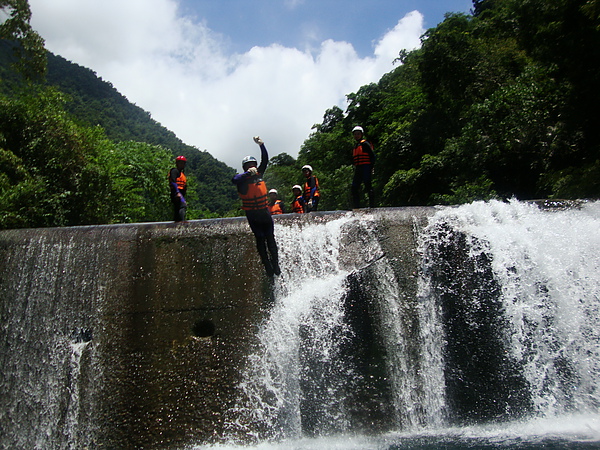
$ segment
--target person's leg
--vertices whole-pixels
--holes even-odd
[[[267,236],[266,243],[268,249],[270,254],[271,260],[271,264],[275,275],[280,275],[281,273],[278,260],[278,249],[276,241],[273,232]]]
[[[179,221],[185,221],[186,215],[187,207],[186,203],[180,201],[179,204],[179,209],[178,213]]]
[[[256,236],[256,244],[259,255],[267,273],[267,275],[271,276],[274,274],[274,270],[268,255],[267,248],[267,243],[265,238],[263,237]]]
[[[256,238],[257,249],[262,261],[269,276],[280,273],[278,262],[278,257],[277,246],[274,237],[274,224],[271,216],[267,210],[262,211],[248,211],[247,216],[250,226]]]
[[[353,205],[352,206],[356,209],[360,207],[360,185],[362,181],[362,174],[360,166],[355,166],[354,175],[351,187],[352,201]]]
[[[375,207],[374,195],[374,191],[372,185],[372,165],[363,165],[363,176],[362,176],[365,187],[368,197],[369,207],[371,208]]]
[[[183,202],[176,196],[171,195],[171,200],[173,207],[173,220],[176,222],[185,221],[186,209],[187,205]]]

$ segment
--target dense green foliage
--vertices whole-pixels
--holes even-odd
[[[33,30],[30,24],[31,15],[31,11],[27,0],[0,0],[0,41],[7,40],[18,41],[20,45],[14,49],[17,59],[14,63],[14,67],[21,76],[28,80],[38,79],[42,78],[46,71],[46,59],[44,45],[44,41],[38,33]]]
[[[450,14],[438,26],[425,32],[420,50],[399,52],[398,66],[377,81],[349,94],[347,108],[331,107],[301,147],[297,159],[284,153],[273,157],[265,177],[270,188],[277,188],[289,209],[292,185],[303,183],[300,167],[311,164],[321,184],[321,210],[344,209],[350,206],[352,127],[362,125],[377,154],[374,183],[379,206],[453,204],[493,198],[571,198],[598,197],[600,193],[600,88],[600,0],[474,0],[472,15]],[[26,0],[0,0],[0,8],[11,13],[0,29],[0,227],[29,227],[168,220],[171,214],[166,176],[176,154],[188,157],[188,219],[241,214],[231,177],[236,172],[204,151],[188,146],[117,92],[111,84],[98,78],[95,73],[49,53],[46,72],[44,42],[29,26],[30,11]],[[34,82],[46,74],[45,83]]]
[[[172,216],[167,176],[169,169],[174,166],[173,156],[183,154],[188,160],[186,171],[188,178],[188,219],[194,219],[238,214],[237,194],[230,180],[235,171],[206,152],[184,144],[171,132],[153,120],[149,114],[131,103],[110,84],[98,78],[94,72],[47,52],[41,47],[47,62],[47,71],[44,84],[39,83],[39,77],[24,77],[19,68],[26,55],[19,51],[20,41],[0,40],[0,124],[0,151],[2,158],[0,169],[0,209],[3,213],[0,227],[28,227],[171,220]],[[51,175],[63,179],[73,178],[73,185],[60,186]],[[76,159],[82,173],[74,174],[70,157]],[[99,177],[95,182],[85,177],[91,169]],[[49,133],[55,138],[51,144],[44,139]],[[15,184],[17,172],[26,178]],[[35,198],[43,199],[42,204],[33,206]],[[55,164],[54,171],[48,171],[47,164]],[[36,151],[44,158],[31,158]],[[28,196],[28,202],[23,202],[23,196]]]
[[[87,127],[76,124],[64,110],[64,100],[61,94],[51,89],[40,88],[27,94],[23,93],[16,98],[0,98],[0,211],[0,228],[54,226],[157,220],[170,218],[169,198],[164,186],[167,172],[172,162],[172,155],[163,148],[144,143],[126,142],[114,143],[107,138],[101,127]]]
[[[375,184],[378,204],[384,206],[452,204],[481,199],[516,197],[520,199],[598,197],[600,193],[600,88],[600,2],[575,0],[475,0],[472,15],[449,14],[444,21],[423,36],[421,49],[410,52],[401,52],[398,59],[402,64],[375,83],[363,87],[348,96],[348,106],[345,112],[336,106],[327,110],[321,123],[304,143],[296,161],[288,159],[270,169],[269,184],[284,189],[286,199],[291,185],[302,181],[300,166],[311,163],[322,185],[322,209],[347,208],[350,203],[348,193],[352,172],[350,158],[352,145],[351,128],[359,123],[376,149]]]

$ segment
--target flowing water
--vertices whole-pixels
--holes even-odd
[[[376,222],[368,215],[348,215],[330,222],[276,227],[284,272],[274,285],[275,293],[270,315],[260,327],[259,344],[248,360],[239,405],[230,412],[231,443],[199,448],[238,448],[234,435],[252,441],[255,449],[313,449],[600,448],[600,202],[584,203],[580,208],[543,210],[532,204],[513,201],[481,203],[441,209],[423,225],[415,221],[420,261],[417,277],[417,306],[406,306],[399,289],[398,276],[372,230]],[[362,311],[376,311],[380,321],[369,329],[355,307],[364,300]],[[365,330],[379,330],[378,345],[364,347]],[[374,351],[385,360],[380,367],[369,357]],[[349,265],[347,250],[354,246],[359,249]]]

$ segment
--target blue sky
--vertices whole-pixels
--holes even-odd
[[[446,12],[470,12],[471,0],[380,1],[251,0],[30,0],[32,12],[32,26],[44,37],[48,50],[92,70],[188,144],[206,151],[236,169],[246,154],[258,151],[251,138],[258,134],[264,139],[272,156],[284,152],[295,157],[314,124],[321,123],[325,110],[335,105],[346,108],[346,96],[366,84],[377,81],[394,67],[393,62],[400,50],[418,48],[424,31],[442,21]]]
[[[230,44],[233,51],[240,52],[247,51],[252,45],[265,46],[275,43],[290,47],[303,48],[308,45],[313,45],[328,39],[351,42],[360,56],[366,56],[373,52],[373,42],[397,24],[398,20],[411,11],[418,10],[423,14],[425,28],[433,27],[443,20],[446,12],[461,12],[468,13],[472,7],[472,0],[370,0],[358,1],[336,0],[331,1],[303,0],[274,1],[270,0],[183,0],[181,4],[184,14],[194,15],[200,20],[205,20],[208,27],[224,36]]]

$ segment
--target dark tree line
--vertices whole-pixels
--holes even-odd
[[[452,204],[495,198],[597,198],[600,194],[600,108],[600,2],[576,0],[474,0],[472,14],[448,14],[443,22],[424,33],[420,50],[399,53],[398,66],[379,80],[349,95],[346,112],[335,106],[325,112],[323,120],[304,143],[297,160],[286,158],[271,170],[272,184],[287,193],[289,186],[301,181],[300,168],[304,163],[313,165],[324,192],[321,203],[325,209],[348,208],[348,187],[351,176],[350,156],[353,143],[350,132],[354,125],[362,125],[378,156],[375,173],[375,184],[379,206]]]

